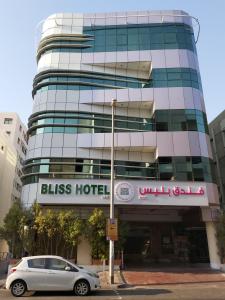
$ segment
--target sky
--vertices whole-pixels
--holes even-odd
[[[225,66],[225,0],[219,0],[129,0],[84,0],[80,1],[72,0],[0,0],[0,112],[17,112],[24,123],[27,124],[28,116],[31,114],[33,101],[31,95],[33,78],[36,73],[36,62],[37,24],[51,14],[63,12],[82,12],[87,13],[121,11],[156,10],[177,9],[181,9],[198,18],[200,25],[200,34],[197,46],[198,55],[208,121],[210,122],[221,112],[225,109],[225,96],[223,90],[225,83],[225,78],[224,74]]]

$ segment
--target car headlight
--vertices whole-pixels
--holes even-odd
[[[95,278],[99,278],[99,275],[95,273],[87,273],[88,275]]]

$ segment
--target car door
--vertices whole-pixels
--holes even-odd
[[[70,265],[65,261],[58,258],[46,258],[46,268],[48,275],[48,284],[50,289],[53,290],[72,290],[74,285],[75,279],[78,273],[77,269]],[[71,268],[69,269],[71,270],[66,270],[67,267]]]
[[[26,277],[25,279],[27,283],[29,291],[30,290],[49,290],[48,281],[48,276],[47,271],[45,267],[45,258],[35,258],[33,259],[28,259],[27,264],[28,264],[28,268],[26,273]]]

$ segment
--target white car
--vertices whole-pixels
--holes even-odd
[[[10,270],[6,282],[6,289],[10,289],[13,296],[20,297],[27,291],[74,291],[75,295],[83,296],[87,295],[89,292],[100,288],[99,276],[95,273],[84,268],[78,266],[59,256],[45,255],[40,256],[23,257],[20,262]]]

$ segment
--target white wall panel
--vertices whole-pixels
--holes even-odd
[[[51,157],[61,157],[62,155],[62,148],[55,148],[57,147],[53,148],[52,146],[51,151]]]
[[[60,103],[65,102],[66,97],[67,95],[67,91],[65,90],[58,90],[57,89],[56,94],[55,102],[62,102]]]
[[[45,104],[48,100],[48,92],[40,92],[39,95],[40,95],[39,98],[39,104]]]
[[[136,138],[136,141],[140,139],[141,137],[142,139],[144,138],[139,136],[141,135],[134,133],[135,134],[129,133],[122,133],[122,132],[118,135],[117,136],[117,142],[120,147],[126,146],[127,147],[132,146],[130,145],[134,144],[135,140],[134,139],[134,134]]]
[[[55,103],[55,110],[65,110],[66,105],[65,101],[63,104],[63,102],[61,103]]]
[[[131,147],[136,147],[136,146],[140,147],[144,147],[144,133],[142,132],[135,132],[128,134],[130,135],[130,139]],[[147,140],[146,142],[148,146],[149,144],[150,140]],[[140,150],[141,152],[141,149]]]
[[[157,144],[158,156],[173,156],[175,155],[174,151],[173,140],[173,133],[169,132],[158,132],[156,133],[157,139]]]
[[[46,96],[43,96],[46,94],[47,96],[46,97],[48,102],[55,102],[56,96],[57,91],[55,90],[48,90],[50,91],[41,92],[40,95],[41,98]]]
[[[183,92],[183,89],[181,88],[168,88],[169,97],[169,101],[170,105],[169,108],[172,109],[184,109],[185,107]]]
[[[119,89],[115,92],[117,92],[116,94],[116,98],[118,102],[128,102],[129,100],[129,94],[128,89]]]
[[[50,157],[51,155],[51,148],[42,148],[41,152],[41,156],[44,157]]]
[[[190,154],[190,156],[199,156],[201,153],[200,143],[199,139],[198,134],[195,133],[197,132],[188,132],[189,138]]]
[[[180,68],[181,67],[187,67],[189,65],[188,54],[189,50],[179,50]]]
[[[46,110],[54,110],[55,108],[55,103],[49,102],[47,102],[46,106]]]
[[[146,89],[141,89],[141,95],[142,95],[141,97],[142,101],[146,101],[153,102],[154,98],[155,100],[154,93],[154,89],[152,88],[144,88]]]
[[[64,134],[62,133],[54,133],[52,134],[52,138],[51,143],[52,141],[51,146],[52,147],[63,147],[63,138]]]
[[[116,54],[116,61],[119,62],[127,62],[128,60],[128,52],[126,51],[117,51]]]
[[[141,161],[142,157],[141,156],[141,152],[137,151],[129,151],[128,154],[128,160],[132,161],[136,161],[137,162]]]
[[[188,108],[190,107],[195,108],[193,96],[193,93],[192,88],[183,88],[184,99],[185,107]]]
[[[33,157],[41,157],[41,152],[42,148],[35,148],[34,151],[33,155],[35,156]]]
[[[83,90],[81,91],[80,92],[80,103],[92,103],[93,99],[93,94],[92,90]],[[104,91],[100,91],[103,92],[103,96],[104,95]],[[99,91],[98,89],[97,91]]]
[[[141,99],[142,96],[141,91],[142,90],[138,89],[129,88],[128,91],[129,97],[129,101],[138,101],[136,100]]]
[[[89,149],[81,148],[77,148],[76,151],[76,156],[74,157],[87,158],[91,158],[90,155],[90,151]]]
[[[89,147],[91,148],[93,142],[92,139],[92,134],[86,133],[82,134],[78,134],[77,137],[77,147],[85,147],[89,148]],[[102,142],[102,146],[103,144],[104,146],[104,140],[102,141],[102,136],[103,138],[102,133],[100,137],[96,137],[96,139],[94,139],[94,143],[99,144]]]
[[[155,68],[166,68],[166,67],[165,50],[151,50],[152,63],[152,67]]]
[[[36,135],[35,144],[35,148],[39,148],[42,147],[43,135],[44,134],[38,134]]]
[[[129,161],[128,160],[128,152],[126,151],[115,151],[115,160]]]
[[[172,134],[173,138],[173,144],[174,152],[176,156],[190,156],[191,154],[190,155],[189,137],[188,132],[175,132]]]
[[[179,68],[180,66],[179,50],[172,49],[168,50],[166,49],[164,53],[165,53],[166,67],[167,68]]]
[[[143,146],[147,146],[156,147],[157,145],[157,133],[152,131],[153,132],[143,132],[143,136],[144,140],[143,142]]]
[[[66,95],[67,99],[67,102],[78,103],[79,101],[80,95],[78,91],[67,90],[67,97]]]
[[[66,134],[62,135],[64,136],[64,147],[68,148],[70,147],[75,148],[77,144],[77,134]]]
[[[115,99],[116,97],[116,90],[108,89],[110,90],[105,90],[105,97],[104,99],[105,103],[111,103],[112,99]]]
[[[28,149],[33,149],[35,145],[35,136],[31,136],[29,139],[28,144]]]
[[[197,109],[203,111],[204,111],[204,105],[203,107],[202,102],[204,102],[202,94],[199,90],[194,89],[192,90],[193,92],[193,99],[195,107],[195,109]]]
[[[154,98],[154,106],[155,110],[160,109],[165,109],[170,107],[169,96],[168,89],[166,88],[154,88],[153,96]]]
[[[41,111],[45,111],[47,107],[47,105],[45,104],[40,104],[39,107],[40,112]]]
[[[62,156],[66,158],[66,157],[70,157],[72,158],[76,157],[76,148],[68,148],[64,146],[63,149],[63,151]]]

